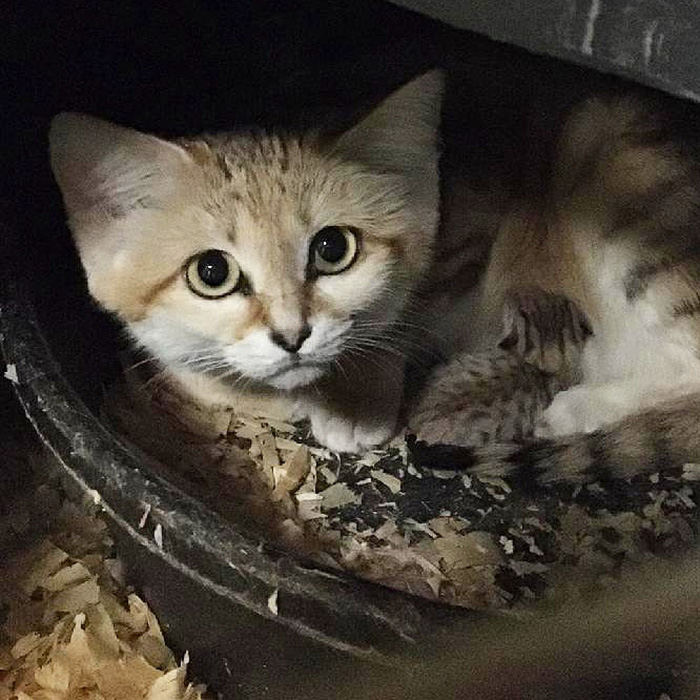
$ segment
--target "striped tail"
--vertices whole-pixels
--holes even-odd
[[[414,438],[409,440],[409,450],[416,466],[447,470],[465,471],[476,476],[502,477],[524,489],[554,483],[582,483],[632,478],[636,475],[660,472],[682,467],[686,464],[700,461],[700,393],[692,394],[657,405],[590,433],[573,435],[552,439],[538,439],[525,443],[493,444],[478,448],[438,444],[430,445]]]

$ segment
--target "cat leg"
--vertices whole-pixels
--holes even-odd
[[[669,324],[652,308],[637,304],[608,323],[602,323],[585,348],[582,360],[584,378],[582,384],[559,392],[545,411],[536,432],[539,437],[551,437],[569,434],[590,432],[661,403],[674,400],[700,391],[700,356],[697,350],[697,332],[691,319],[673,319]]]
[[[359,452],[376,447],[388,441],[396,432],[399,413],[403,398],[405,363],[403,359],[395,356],[382,356],[378,355],[362,359],[362,365],[345,363],[335,376],[319,385],[319,393],[308,397],[310,407],[308,412],[314,437],[320,443],[336,452]]]
[[[660,403],[698,392],[700,386],[697,377],[672,383],[656,382],[645,379],[631,379],[597,385],[581,385],[559,392],[545,410],[535,430],[535,435],[544,439],[577,433],[588,433],[618,421],[630,415]]]
[[[498,346],[514,354],[527,363],[559,378],[569,384],[577,383],[581,378],[581,360],[585,341],[592,334],[588,320],[575,303],[563,295],[551,293],[535,287],[512,289],[506,296],[503,315],[504,335]]]
[[[441,443],[469,447],[480,447],[492,442],[522,441],[531,437],[544,407],[548,405],[555,393],[577,381],[580,376],[580,363],[582,347],[590,332],[587,320],[574,304],[565,297],[534,288],[516,290],[509,295],[504,310],[504,337],[499,349],[487,353],[475,354],[463,353],[436,370],[425,386],[418,400],[409,408],[408,427],[419,440],[429,444]]]

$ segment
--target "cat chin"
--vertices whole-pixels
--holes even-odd
[[[292,368],[267,379],[266,383],[270,386],[278,390],[289,391],[307,386],[321,377],[324,373],[324,367],[315,365],[313,366],[304,366]]]

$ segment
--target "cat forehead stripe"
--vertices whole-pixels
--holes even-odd
[[[174,283],[176,282],[182,273],[181,270],[178,270],[163,278],[152,286],[141,298],[142,304],[145,306],[149,306],[153,304],[160,295]]]

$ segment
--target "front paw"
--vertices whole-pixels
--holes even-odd
[[[580,433],[591,433],[606,424],[616,420],[624,415],[624,411],[617,411],[618,407],[614,402],[607,400],[600,390],[583,386],[579,386],[558,393],[548,408],[544,411],[535,431],[536,438],[551,438]]]
[[[359,453],[379,446],[387,442],[393,435],[395,431],[395,425],[389,422],[367,423],[353,420],[324,409],[319,409],[310,415],[313,437],[321,444],[335,452],[342,452]]]
[[[504,324],[505,334],[500,344],[501,348],[512,352],[527,362],[545,371],[557,375],[571,384],[580,380],[580,369],[581,353],[587,339],[592,333],[589,321],[573,301],[561,295],[533,287],[511,290],[506,298],[504,312]]]

